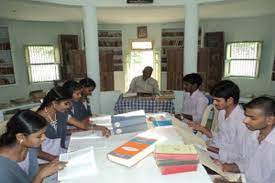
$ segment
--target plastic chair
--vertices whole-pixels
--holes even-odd
[[[215,105],[212,104],[208,105],[204,112],[201,123],[201,125],[210,129],[212,131],[210,132],[215,132],[217,130],[218,116],[218,110],[213,106]],[[202,135],[201,132],[199,132],[196,134],[200,136]]]

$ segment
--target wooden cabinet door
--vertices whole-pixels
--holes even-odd
[[[86,61],[85,52],[82,50],[70,50],[69,53],[69,58],[72,69],[71,67],[71,74],[73,79],[78,78],[83,78],[87,76],[87,72]]]
[[[101,50],[99,53],[100,71],[101,89],[101,91],[110,91],[114,90],[114,80],[113,63],[113,51],[111,50]]]
[[[223,49],[219,48],[203,48],[199,50],[198,63],[197,69],[199,74],[203,77],[203,81],[202,90],[206,91],[210,91],[213,87],[215,84],[221,80],[223,76],[224,64],[224,58]]]
[[[182,90],[183,88],[182,82],[183,74],[183,49],[181,48],[170,48],[172,49],[167,49],[167,89],[170,90]]]

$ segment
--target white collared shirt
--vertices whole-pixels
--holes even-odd
[[[182,110],[184,114],[191,115],[193,119],[194,122],[198,122],[199,123],[201,122],[204,111],[206,108],[208,104],[208,100],[202,92],[197,89],[197,90],[193,92],[191,96],[190,97],[190,93],[186,93],[183,103],[183,108]]]
[[[219,160],[223,162],[230,162],[234,161],[237,156],[236,152],[235,151],[236,144],[240,144],[242,140],[244,133],[247,129],[243,122],[245,118],[244,111],[242,107],[238,105],[233,109],[233,110],[230,115],[226,118],[225,117],[225,110],[223,110],[219,111],[218,118],[218,130],[217,132],[213,134],[213,140],[212,138],[213,146],[220,148],[219,149]]]
[[[128,92],[133,93],[148,93],[159,94],[159,89],[157,80],[151,77],[146,80],[143,79],[143,76],[137,76],[139,77],[135,77],[131,82],[130,87]]]
[[[260,144],[258,140],[259,131],[251,131],[247,129],[244,138],[238,149],[240,154],[239,160],[235,162],[238,166],[241,172],[245,174],[247,183],[275,183],[275,127],[268,135]]]

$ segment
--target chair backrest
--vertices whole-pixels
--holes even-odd
[[[215,105],[211,104],[207,106],[205,110],[202,118],[201,125],[210,129],[211,129],[212,132],[215,132],[217,130],[218,116],[218,110],[213,106]],[[203,135],[199,132],[197,134],[199,135]]]
[[[6,129],[6,125],[8,121],[3,121],[1,122],[0,123],[0,134],[1,136],[4,132],[5,134]]]

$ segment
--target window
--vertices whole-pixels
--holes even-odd
[[[59,63],[56,61],[55,56],[55,50],[54,46],[26,46],[25,51],[26,56],[26,60],[28,65],[29,78],[30,82],[40,82],[58,80],[60,79]]]
[[[153,45],[152,41],[132,41],[131,46],[133,51],[134,50],[151,50],[153,49]]]
[[[234,42],[236,43],[231,43],[227,44],[225,67],[225,76],[231,76],[250,77],[256,77],[258,76],[259,64],[261,56],[261,51],[262,43],[260,42]]]

